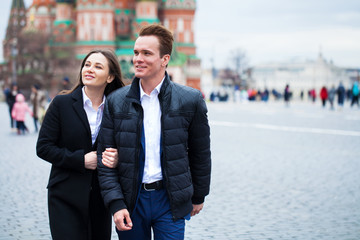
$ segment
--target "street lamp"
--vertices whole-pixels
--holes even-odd
[[[14,38],[11,44],[11,48],[12,64],[12,82],[15,83],[17,82],[17,74],[16,70],[17,72],[16,63],[16,57],[18,53],[17,46],[17,38]]]

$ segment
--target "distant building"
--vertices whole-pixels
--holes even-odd
[[[200,60],[196,55],[196,47],[194,43],[194,20],[196,5],[196,0],[55,0],[34,0],[29,8],[25,9],[24,4],[23,0],[13,0],[8,30],[13,24],[15,18],[25,27],[52,34],[51,47],[75,46],[77,57],[81,60],[92,48],[109,48],[115,50],[124,71],[132,71],[131,62],[133,54],[133,46],[140,28],[145,25],[153,23],[161,23],[173,32],[175,39],[174,51],[167,70],[173,81],[199,89],[200,85],[201,71]],[[4,43],[4,58],[6,62],[10,62],[11,37],[8,33]],[[25,20],[25,10],[27,14]],[[19,16],[24,17],[19,20]]]
[[[305,97],[308,90],[315,89],[318,93],[322,87],[325,86],[330,88],[333,84],[336,88],[341,80],[346,88],[349,88],[355,80],[359,79],[360,69],[352,69],[337,67],[331,62],[325,60],[320,52],[316,61],[293,61],[278,63],[259,64],[252,68],[252,80],[249,84],[256,89],[263,90],[266,88],[270,90],[274,89],[279,92],[283,93],[286,84],[289,84],[294,96],[299,96],[301,91],[304,91]]]
[[[23,0],[13,0],[11,5],[10,14],[6,31],[5,38],[3,41],[3,48],[4,62],[0,64],[2,65],[0,73],[7,72],[13,72],[9,77],[9,75],[1,74],[1,77],[6,80],[6,78],[10,78],[13,83],[17,81],[16,77],[17,63],[17,45],[18,37],[20,33],[26,24],[26,10],[25,5]]]

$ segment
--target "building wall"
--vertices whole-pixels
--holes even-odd
[[[147,1],[125,0],[88,0],[60,1],[57,3],[53,0],[47,0],[46,4],[43,4],[40,9],[30,10],[35,12],[33,19],[36,29],[45,29],[53,34],[53,42],[54,46],[69,46],[75,42],[77,56],[81,57],[94,48],[110,48],[117,52],[119,60],[123,60],[128,61],[132,56],[133,43],[141,27],[153,23],[162,23],[172,31],[175,37],[177,51],[186,55],[188,59],[177,63],[178,65],[169,67],[168,70],[172,75],[174,81],[185,85],[187,84],[200,89],[201,68],[200,64],[189,64],[194,59],[200,62],[200,59],[196,59],[196,48],[194,42],[194,18],[196,6],[196,1],[192,0],[171,0],[167,1],[161,0],[156,1],[152,0]],[[52,14],[53,19],[45,18],[44,12]],[[33,0],[39,2],[44,2],[44,0]]]

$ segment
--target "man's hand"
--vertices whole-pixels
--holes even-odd
[[[191,212],[191,216],[195,216],[196,214],[200,213],[200,212],[202,209],[204,205],[204,203],[200,204],[193,204],[193,210]]]
[[[107,167],[111,168],[115,168],[117,166],[118,162],[118,154],[117,149],[113,148],[106,148],[104,152],[102,154],[102,163]]]
[[[119,231],[126,231],[131,230],[133,225],[128,211],[127,209],[123,209],[116,212],[113,217],[114,218],[114,222],[116,226]]]
[[[90,153],[85,154],[84,159],[85,163],[85,167],[86,169],[95,170],[97,167],[97,158],[96,151],[91,151],[93,152],[88,152]]]

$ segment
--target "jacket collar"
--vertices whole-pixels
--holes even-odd
[[[128,93],[127,96],[129,98],[136,102],[140,103],[140,89],[139,82],[140,84],[139,78],[135,77],[133,80]],[[159,99],[161,99],[166,96],[165,95],[169,94],[169,91],[165,90],[171,85],[171,82],[167,72],[165,72],[165,77],[162,85],[160,91],[159,95]]]

